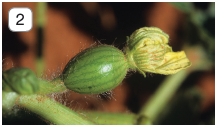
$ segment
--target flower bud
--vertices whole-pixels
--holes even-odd
[[[26,68],[12,68],[8,70],[7,70],[2,73],[2,80],[3,84],[2,87],[4,91],[11,92],[15,92],[19,94],[31,94],[35,93],[39,90],[38,79],[35,75],[30,69]]]
[[[161,30],[159,28],[153,27],[145,27],[135,31],[127,40],[127,45],[125,49],[124,50],[126,56],[128,60],[128,63],[131,69],[140,71],[145,77],[145,72],[157,73],[166,75],[170,74],[174,74],[179,71],[188,67],[191,66],[191,63],[187,58],[184,52],[185,51],[177,52],[173,52],[171,47],[168,44],[169,36]]]

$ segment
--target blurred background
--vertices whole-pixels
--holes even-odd
[[[166,3],[162,2],[158,3],[120,3],[116,2],[112,3],[108,3],[104,2],[100,3],[95,2],[89,3],[68,3],[64,2],[58,3],[40,3],[2,2],[2,71],[6,70],[12,67],[27,67],[33,70],[39,77],[47,79],[52,79],[59,74],[70,59],[82,50],[96,43],[112,45],[122,50],[126,43],[126,36],[131,35],[133,31],[142,27],[149,27],[153,26],[161,29],[170,36],[169,45],[176,51],[184,50],[192,63],[191,67],[187,69],[188,75],[182,80],[181,85],[160,113],[154,124],[180,124],[191,124],[195,125],[199,124],[206,125],[215,125],[215,3]],[[161,83],[165,80],[167,76],[155,74],[148,74],[146,79],[139,73],[129,73],[122,83],[109,94],[95,95],[81,95],[71,91],[67,98],[67,103],[63,103],[72,109],[91,110],[110,112],[138,113],[144,104],[148,101],[158,88]],[[11,32],[8,27],[8,11],[14,7],[29,7],[33,12],[33,28],[28,32]],[[30,118],[35,114],[28,115],[17,116],[11,121],[12,117],[3,119],[3,124],[44,124],[43,121],[22,120],[22,116]],[[57,101],[64,102],[64,100],[56,98]]]

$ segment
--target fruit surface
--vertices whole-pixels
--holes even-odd
[[[124,78],[127,72],[128,68],[127,62],[122,51],[112,46],[104,45],[100,45],[90,48],[89,48],[79,53],[73,58],[69,61],[65,68],[64,67],[62,78],[63,76],[63,81],[66,87],[71,90],[78,93],[87,94],[96,94],[105,92],[111,90],[120,84]]]

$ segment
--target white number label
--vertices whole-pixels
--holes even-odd
[[[13,7],[15,8],[11,8],[8,13],[8,25],[9,29],[13,32],[26,32],[31,30],[32,29],[33,21],[33,14],[31,10],[32,9],[30,9],[26,7]]]

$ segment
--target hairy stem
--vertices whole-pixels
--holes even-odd
[[[135,114],[119,113],[114,113],[100,112],[90,111],[86,112],[83,111],[79,113],[82,113],[88,117],[89,117],[89,119],[95,122],[100,125],[134,125],[136,120],[136,116]]]
[[[48,94],[56,92],[63,92],[67,90],[67,89],[64,84],[61,80],[60,78],[57,78],[52,81],[49,81],[41,79],[39,79],[39,92],[38,90],[37,94]]]
[[[59,125],[90,125],[95,124],[84,117],[73,111],[61,104],[55,101],[44,95],[40,95],[34,94],[36,95],[22,95],[17,99],[16,104],[20,105],[25,108],[37,114],[43,118],[54,124]]]

